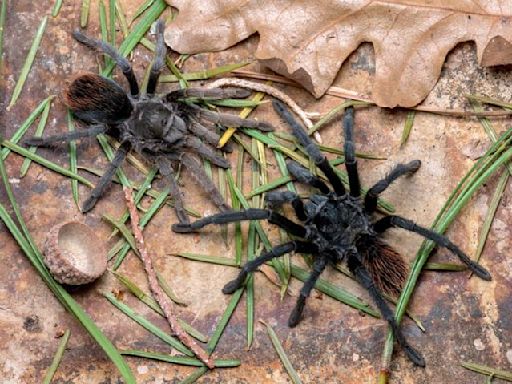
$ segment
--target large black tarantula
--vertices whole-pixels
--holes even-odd
[[[343,184],[319,149],[282,103],[274,100],[274,107],[281,117],[290,125],[295,136],[330,183],[332,190],[325,182],[294,161],[287,162],[288,170],[298,181],[316,188],[321,192],[311,195],[304,203],[296,193],[278,191],[267,194],[267,200],[271,208],[290,201],[297,217],[304,225],[297,224],[271,209],[250,209],[233,212],[225,212],[204,218],[190,224],[175,224],[172,229],[177,232],[191,232],[212,224],[222,224],[244,220],[257,220],[266,219],[289,232],[296,239],[277,246],[244,265],[236,279],[225,285],[223,292],[229,295],[243,285],[247,276],[265,262],[293,251],[313,255],[313,271],[304,284],[288,322],[290,327],[296,326],[300,320],[307,298],[328,263],[335,264],[345,259],[349,269],[359,283],[366,288],[384,318],[390,325],[398,342],[415,365],[425,366],[422,355],[409,345],[396,322],[392,311],[384,299],[381,290],[395,295],[399,294],[407,274],[407,267],[401,256],[381,239],[381,235],[390,228],[398,227],[421,235],[448,249],[460,258],[470,270],[483,279],[490,280],[490,275],[487,270],[472,261],[454,244],[446,237],[422,227],[403,217],[392,215],[376,220],[372,217],[376,209],[378,196],[388,188],[392,182],[401,176],[416,172],[422,163],[418,160],[396,165],[387,176],[371,187],[361,205],[361,191],[353,140],[353,109],[348,107],[343,122],[345,141],[345,162],[349,183],[349,194]]]
[[[71,83],[64,93],[64,100],[76,118],[89,125],[88,129],[42,138],[35,137],[25,141],[26,144],[39,146],[93,136],[104,133],[118,140],[121,144],[108,168],[83,205],[83,213],[91,210],[107,188],[116,170],[120,166],[130,150],[133,149],[156,163],[161,174],[168,180],[175,203],[176,212],[180,222],[190,222],[183,206],[172,166],[172,161],[178,161],[191,171],[201,186],[211,197],[214,203],[223,211],[228,208],[218,190],[199,163],[190,153],[194,153],[220,167],[229,168],[229,163],[216,153],[215,147],[219,140],[219,135],[203,126],[199,120],[231,126],[240,126],[256,128],[263,130],[273,130],[270,125],[253,120],[245,120],[232,115],[215,113],[183,100],[187,97],[214,99],[246,97],[248,92],[241,89],[221,89],[191,88],[175,91],[162,95],[155,95],[156,85],[164,64],[166,52],[163,37],[164,24],[160,21],[156,24],[157,38],[155,55],[148,82],[146,94],[139,95],[139,87],[130,63],[112,46],[102,41],[89,38],[77,30],[72,34],[75,39],[86,46],[110,56],[121,69],[129,84],[130,94],[126,93],[117,83],[107,78],[91,73],[79,74]]]

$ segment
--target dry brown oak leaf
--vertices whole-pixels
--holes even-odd
[[[376,70],[371,98],[380,106],[391,107],[400,106],[409,107],[417,105],[426,97],[437,81],[446,55],[459,42],[472,41],[476,43],[479,63],[484,67],[512,63],[512,0],[395,0],[379,1],[357,0],[187,0],[167,0],[169,4],[179,9],[179,17],[166,29],[165,40],[171,48],[181,53],[194,53],[223,50],[255,33],[261,36],[255,56],[273,70],[297,81],[318,98],[323,95],[331,84],[345,59],[363,42],[372,42],[375,52]]]

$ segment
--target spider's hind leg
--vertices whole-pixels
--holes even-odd
[[[397,341],[405,352],[410,360],[415,364],[424,368],[425,364],[424,359],[419,352],[409,345],[401,331],[395,319],[392,311],[384,299],[381,293],[375,284],[367,270],[364,267],[356,255],[350,255],[348,259],[348,266],[358,282],[367,290],[381,313],[384,319],[388,322],[392,329],[395,337]]]
[[[184,208],[183,200],[181,194],[178,184],[175,177],[175,173],[168,159],[159,156],[156,160],[158,167],[159,171],[168,183],[169,185],[171,195],[174,199],[174,206],[177,217],[180,224],[188,225],[190,222],[189,218]]]
[[[137,97],[139,93],[139,87],[131,65],[128,60],[121,55],[116,49],[109,44],[103,41],[90,38],[78,30],[75,30],[72,35],[78,42],[92,49],[110,56],[121,69],[129,84],[132,97]]]
[[[182,163],[191,173],[195,177],[197,182],[202,188],[210,197],[214,203],[220,210],[225,211],[229,209],[229,207],[226,203],[223,197],[213,182],[204,170],[204,168],[191,156],[185,153],[182,158]]]
[[[468,256],[446,237],[436,232],[418,225],[412,221],[399,216],[392,216],[387,216],[381,219],[374,224],[374,229],[378,232],[383,232],[389,228],[396,227],[404,229],[418,234],[434,242],[438,245],[446,248],[456,255],[471,271],[484,280],[490,281],[491,277],[490,273],[485,268],[471,260]]]

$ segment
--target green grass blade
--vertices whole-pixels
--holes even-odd
[[[141,315],[137,314],[134,310],[127,305],[120,301],[115,298],[113,294],[109,293],[104,293],[103,295],[106,299],[123,313],[151,333],[178,351],[188,356],[192,357],[195,355],[189,349],[182,344],[175,338],[171,336],[156,326]]]
[[[295,384],[303,384],[290,361],[275,332],[270,325],[262,321],[262,323],[266,326],[269,337],[277,353],[291,380]]]
[[[4,34],[5,22],[7,10],[7,0],[2,0],[0,11],[0,68],[1,69],[3,74],[3,48]]]
[[[116,0],[109,0],[109,40],[110,44],[114,47],[116,47]]]
[[[175,303],[179,305],[185,306],[189,306],[187,302],[177,297],[176,295],[170,286],[161,274],[157,271],[156,270],[156,274],[159,284],[166,295]]]
[[[129,34],[121,44],[118,49],[121,55],[125,57],[128,55],[139,42],[153,23],[158,19],[167,6],[164,0],[155,0],[154,4],[148,8],[144,15],[140,20],[138,24],[131,30]],[[116,64],[112,63],[106,67],[102,73],[105,76],[110,75]]]
[[[122,34],[124,39],[128,36],[129,32],[128,30],[128,26],[124,12],[118,0],[116,0],[115,3],[115,7],[117,19],[118,19]]]
[[[414,123],[414,120],[416,113],[415,111],[409,111],[407,115],[404,127],[401,138],[400,146],[403,147],[408,140],[411,131]]]
[[[76,144],[76,140],[69,141],[69,153],[70,171],[78,175],[77,159]],[[73,199],[78,209],[80,210],[79,199],[78,181],[73,179],[71,181],[71,187]],[[75,128],[73,119],[71,111],[68,108],[67,113],[67,124],[69,132],[74,132]]]
[[[198,379],[209,371],[210,370],[206,367],[201,367],[196,370],[185,379],[179,383],[182,384],[191,384],[195,383]]]
[[[510,144],[510,139],[512,130],[509,130],[487,151],[485,156],[480,159],[463,178],[441,210],[433,224],[432,229],[441,234],[445,232],[448,227],[453,221],[460,211],[474,194],[489,177],[498,169],[512,159],[512,148],[504,151]],[[414,289],[422,269],[435,245],[432,241],[424,241],[418,252],[403,290],[396,307],[396,319],[399,324],[414,290]],[[386,366],[390,362],[393,349],[393,335],[391,331],[388,331],[386,342],[383,353],[382,360]],[[387,380],[387,376],[382,374],[381,381],[384,382]]]
[[[82,0],[82,2],[80,14],[80,27],[84,28],[87,26],[88,22],[90,6],[90,0]]]
[[[21,139],[28,129],[37,118],[43,111],[49,103],[53,100],[54,96],[50,96],[45,99],[34,109],[26,120],[22,123],[20,127],[13,135],[10,140],[12,143],[17,144]],[[4,148],[0,151],[2,160],[5,160],[10,152],[10,149]]]
[[[104,351],[120,372],[127,384],[135,384],[135,379],[130,369],[117,350],[80,306],[61,285],[57,283],[49,273],[44,265],[42,256],[35,244],[26,226],[16,201],[12,193],[3,161],[0,156],[0,172],[8,198],[14,211],[22,230],[20,231],[5,209],[0,203],[0,218],[4,223],[26,256],[35,268],[41,277],[64,307],[67,310],[74,315],[92,337]]]
[[[0,141],[1,145],[15,152],[24,157],[29,158],[35,162],[53,171],[61,174],[64,176],[74,179],[87,186],[92,188],[94,185],[89,181],[81,176],[46,159],[36,154],[32,153],[26,149],[15,144],[7,140]]]
[[[52,16],[53,18],[57,17],[59,13],[62,6],[63,1],[61,0],[56,0],[54,4],[54,6],[52,10]]]
[[[51,102],[48,102],[43,110],[36,130],[34,136],[37,137],[41,137],[43,133],[47,123],[47,121],[51,106]],[[31,161],[29,158],[25,158],[20,171],[20,178],[23,178],[27,173],[31,163]],[[30,147],[29,150],[32,153],[36,153],[37,147]]]
[[[206,80],[216,76],[224,75],[225,74],[248,65],[251,62],[244,62],[240,63],[235,63],[217,67],[206,70],[199,71],[195,72],[183,73],[182,78],[188,81],[202,80]],[[160,82],[178,82],[179,80],[177,76],[173,75],[162,75],[159,79]]]
[[[194,366],[199,367],[204,367],[205,365],[199,360],[195,358],[186,357],[182,356],[172,356],[168,354],[156,353],[137,350],[122,350],[121,353],[123,355],[139,357],[162,361],[180,365]],[[240,360],[234,359],[230,360],[218,359],[214,361],[214,363],[216,368],[224,368],[235,367],[240,366]]]
[[[510,175],[509,170],[504,170],[499,179],[489,205],[480,233],[477,248],[475,252],[474,260],[477,262],[480,260],[482,253],[484,247],[494,219],[497,209],[502,198],[508,182]]]
[[[47,22],[47,16],[45,16],[42,21],[37,31],[28,54],[25,61],[20,73],[19,77],[14,89],[11,99],[7,108],[9,110],[16,102],[22,90],[22,89],[32,65],[41,41]]]
[[[159,305],[153,297],[146,293],[141,289],[132,281],[126,276],[116,272],[112,272],[117,279],[136,297],[142,302],[158,314],[163,317],[164,315]],[[198,341],[206,343],[208,340],[207,336],[206,336],[186,322],[178,318],[178,321],[182,327],[190,336],[194,337]]]
[[[143,14],[154,2],[156,0],[147,0],[142,4],[141,4],[137,10],[135,12],[133,17],[132,18],[130,23],[133,23],[133,21]]]
[[[329,122],[340,113],[342,113],[347,107],[352,106],[366,106],[370,104],[366,102],[353,100],[347,100],[335,107],[321,118],[318,122],[314,124],[312,128],[308,130],[308,135],[311,135],[323,126]]]
[[[235,260],[231,258],[222,257],[218,256],[212,256],[193,253],[178,253],[176,254],[171,254],[171,256],[176,256],[184,258],[191,260],[210,263],[218,265],[221,265],[237,267],[239,266]]]
[[[472,371],[487,375],[490,375],[496,378],[512,382],[512,372],[508,372],[503,370],[498,370],[484,365],[468,362],[464,362],[460,364],[465,368]]]
[[[53,360],[44,377],[42,384],[50,384],[63,356],[70,334],[70,330],[66,330],[59,344],[58,348],[56,352]]]

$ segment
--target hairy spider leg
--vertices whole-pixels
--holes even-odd
[[[406,353],[409,359],[415,364],[422,367],[425,367],[425,361],[419,352],[409,345],[397,324],[392,311],[385,301],[368,272],[361,263],[356,255],[350,255],[347,261],[349,269],[353,274],[358,282],[366,289],[367,289],[382,315],[384,319],[388,322],[392,329],[395,337],[397,341]]]
[[[193,135],[203,140],[207,143],[211,145],[216,147],[218,144],[220,139],[220,135],[208,129],[198,122],[194,121],[191,121],[187,128]]]
[[[286,162],[288,171],[294,176],[297,181],[304,184],[309,185],[320,190],[324,194],[328,194],[330,191],[329,187],[318,177],[314,175],[308,170],[295,161],[290,160]]]
[[[298,298],[297,299],[296,304],[289,317],[288,322],[288,327],[295,327],[299,323],[305,306],[306,300],[309,296],[317,281],[320,276],[325,269],[327,262],[326,257],[322,255],[318,255],[314,260],[312,267],[312,271],[302,287]]]
[[[176,101],[182,98],[194,98],[215,100],[227,98],[245,98],[251,95],[251,91],[246,89],[230,87],[228,88],[211,88],[191,87],[172,91],[166,95],[166,101],[171,102]]]
[[[361,188],[357,166],[357,161],[355,155],[355,145],[353,139],[354,112],[354,108],[351,106],[346,109],[343,119],[343,126],[345,141],[344,145],[345,161],[345,165],[348,176],[349,182],[350,195],[354,197],[360,197]]]
[[[192,223],[182,223],[172,225],[172,231],[179,233],[187,233],[196,231],[203,228],[208,225],[215,224],[223,224],[251,220],[262,220],[266,219],[271,223],[275,224],[284,229],[295,236],[302,237],[306,236],[306,229],[299,224],[296,223],[277,213],[267,209],[254,208],[250,208],[245,210],[221,212],[210,216],[204,217]]]
[[[196,231],[203,228],[208,225],[215,224],[225,224],[235,222],[251,220],[257,220],[268,219],[271,213],[269,210],[256,208],[250,208],[250,209],[239,211],[233,211],[223,212],[208,216],[189,224],[176,224],[172,225],[172,231],[180,233],[187,233]]]
[[[85,213],[91,210],[95,205],[100,197],[102,196],[109,185],[113,176],[116,171],[120,166],[126,157],[128,153],[131,148],[131,144],[127,142],[123,142],[116,152],[113,159],[108,168],[92,191],[87,199],[83,204],[82,208],[82,212]]]
[[[243,119],[235,115],[219,113],[211,111],[201,108],[194,104],[190,104],[190,107],[195,110],[197,116],[215,124],[221,124],[228,127],[239,127],[254,128],[266,132],[275,130],[270,124],[252,119]]]
[[[149,95],[153,95],[155,92],[158,80],[165,63],[166,48],[164,42],[164,22],[160,19],[156,24],[156,42],[154,59],[150,70],[150,74],[148,80],[146,93]]]
[[[224,158],[216,154],[214,150],[209,146],[205,144],[199,139],[193,136],[188,136],[185,141],[185,145],[186,147],[194,150],[201,157],[210,161],[214,164],[222,168],[228,169],[230,166],[229,162]]]
[[[24,140],[23,143],[30,146],[44,146],[52,144],[59,142],[67,142],[78,139],[83,138],[89,137],[93,137],[99,134],[105,133],[107,129],[104,125],[96,125],[87,129],[83,129],[65,133],[63,134],[58,134],[43,138],[41,137],[32,137]]]
[[[285,203],[290,202],[293,208],[298,219],[302,221],[306,221],[307,217],[304,204],[302,200],[298,194],[294,192],[288,191],[270,191],[265,196],[265,200],[267,204],[271,207],[279,207]]]
[[[484,280],[490,281],[491,277],[490,273],[485,268],[471,260],[468,256],[446,237],[431,230],[418,225],[410,220],[399,216],[391,215],[378,220],[374,225],[375,232],[383,232],[389,228],[396,227],[401,228],[418,234],[434,242],[438,245],[446,248],[456,255],[471,271]]]
[[[371,187],[366,194],[364,203],[365,209],[367,213],[371,213],[375,211],[377,207],[377,200],[379,195],[383,192],[397,179],[402,176],[415,173],[419,169],[421,165],[421,160],[414,160],[406,164],[397,164],[384,178],[380,180]]]
[[[229,209],[229,207],[226,203],[223,197],[213,182],[210,178],[206,173],[203,167],[193,157],[188,154],[184,154],[181,159],[182,164],[189,170],[203,190],[207,193],[214,203],[220,210],[225,211]]]
[[[275,258],[283,256],[283,255],[294,251],[298,253],[311,253],[317,249],[308,242],[298,241],[291,241],[286,243],[279,245],[264,253],[255,259],[248,262],[243,266],[236,278],[229,282],[223,287],[222,292],[225,294],[231,294],[244,285],[246,279],[249,273],[256,271],[258,267]]]
[[[189,224],[190,222],[189,218],[185,210],[182,198],[178,184],[176,180],[176,176],[174,170],[173,170],[169,160],[159,155],[156,159],[156,163],[158,167],[160,173],[164,178],[167,182],[169,187],[171,196],[174,198],[174,206],[175,210],[179,223],[185,224]]]
[[[289,124],[292,129],[292,132],[299,142],[305,149],[315,164],[325,175],[333,187],[335,193],[339,196],[345,195],[345,189],[340,179],[336,174],[334,170],[329,163],[326,157],[322,155],[316,144],[311,139],[300,124],[296,120],[292,115],[290,111],[286,108],[284,104],[277,100],[272,100],[273,106],[277,113]]]
[[[103,41],[90,38],[85,35],[78,30],[75,30],[72,35],[77,41],[94,50],[104,53],[112,58],[122,71],[130,86],[130,93],[133,98],[137,98],[139,94],[139,87],[131,65],[127,59],[122,56],[116,49],[109,44]]]

